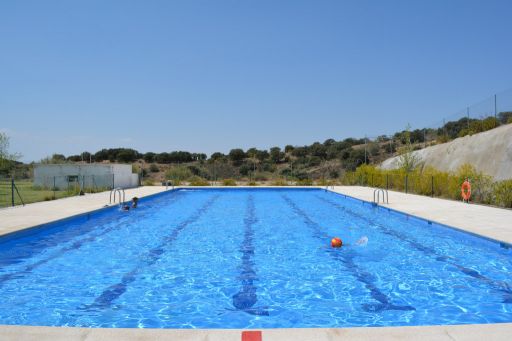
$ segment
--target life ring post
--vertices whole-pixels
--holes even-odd
[[[470,183],[468,178],[467,177],[463,183],[462,182],[461,189],[461,195],[463,202],[469,203],[469,202],[471,195],[471,183]]]

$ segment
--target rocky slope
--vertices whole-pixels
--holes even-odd
[[[470,136],[461,137],[450,142],[425,148],[414,152],[421,161],[424,166],[430,166],[443,171],[454,171],[462,165],[466,163],[472,164],[477,170],[482,172],[491,176],[496,180],[512,179],[512,124],[508,124],[488,131]],[[398,167],[398,157],[394,157],[384,161],[380,166],[382,169],[392,169]]]

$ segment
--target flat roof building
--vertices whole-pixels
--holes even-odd
[[[118,187],[125,188],[137,187],[139,184],[139,175],[132,172],[132,166],[127,164],[108,164],[94,163],[92,164],[38,164],[34,165],[34,185],[49,188],[65,189],[70,187],[79,186],[83,188],[109,189]]]

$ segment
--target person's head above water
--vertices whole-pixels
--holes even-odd
[[[133,197],[132,200],[132,207],[135,208],[137,207],[138,201],[138,197]]]

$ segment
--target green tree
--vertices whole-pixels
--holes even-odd
[[[211,155],[210,160],[217,161],[225,159],[226,156],[222,153],[218,152],[215,152]]]
[[[404,145],[399,149],[398,164],[400,169],[404,171],[406,174],[410,173],[416,169],[420,165],[420,160],[418,156],[414,152],[414,148],[412,144],[411,139],[410,126],[408,125],[405,131],[402,132],[402,141],[404,141]]]
[[[229,153],[229,158],[233,163],[235,166],[239,166],[242,162],[245,159],[246,155],[242,149],[236,148],[238,149],[232,149]]]
[[[273,147],[271,148],[270,149],[270,158],[273,163],[279,163],[284,155],[279,147]]]
[[[14,167],[16,161],[22,156],[16,153],[12,154],[9,151],[10,139],[8,135],[0,131],[0,173],[8,174]]]

